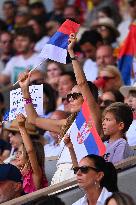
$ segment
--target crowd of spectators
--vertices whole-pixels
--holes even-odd
[[[58,183],[70,179],[76,175],[79,186],[85,191],[85,196],[73,204],[76,205],[81,204],[108,205],[115,204],[119,205],[134,204],[133,200],[127,195],[118,191],[117,180],[117,173],[114,165],[129,157],[136,155],[135,147],[136,145],[136,65],[134,60],[130,78],[130,85],[125,85],[122,76],[118,67],[118,49],[125,39],[130,29],[130,24],[136,21],[136,0],[92,0],[88,1],[82,0],[53,0],[53,8],[49,13],[43,0],[31,1],[33,0],[5,0],[3,4],[3,18],[0,19],[0,121],[3,122],[8,108],[6,101],[10,101],[8,94],[14,83],[18,80],[23,95],[26,117],[20,113],[12,122],[0,123],[0,203],[5,202],[12,199]],[[103,157],[95,155],[90,155],[86,156],[78,163],[74,149],[67,132],[80,110],[84,100],[86,100],[97,131],[106,147],[106,151]],[[77,34],[70,34],[69,39],[67,61],[66,65],[48,59],[41,63],[41,59],[39,55],[44,46],[59,27],[67,18],[81,24]],[[39,85],[43,83],[43,115],[39,116],[34,107],[29,90],[29,85]],[[45,173],[46,161],[47,157],[57,157],[57,167],[51,182],[49,184]],[[51,197],[41,197],[27,204],[65,204],[55,196]]]

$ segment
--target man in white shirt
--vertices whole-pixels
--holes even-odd
[[[35,39],[35,35],[31,27],[24,27],[22,28],[17,29],[16,33],[15,42],[15,48],[17,52],[18,55],[15,56],[11,58],[9,62],[7,64],[0,77],[0,84],[4,84],[3,85],[8,82],[10,83],[10,82],[14,83],[17,81],[19,73],[23,72],[26,70],[30,70],[36,67],[38,68],[36,69],[42,69],[42,66],[37,66],[40,64],[41,60],[42,59],[38,58],[38,54],[34,52]]]

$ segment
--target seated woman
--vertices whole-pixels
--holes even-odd
[[[117,175],[116,170],[112,163],[104,161],[103,157],[102,157],[95,155],[88,155],[84,157],[80,160],[79,165],[78,164],[74,150],[70,138],[67,136],[65,136],[64,141],[70,152],[73,164],[73,168],[74,172],[77,176],[77,180],[80,188],[82,188],[85,192],[85,196],[77,201],[72,205],[76,205],[91,204],[96,205],[99,203],[102,205],[104,205],[105,200],[114,192],[118,191],[117,182]]]

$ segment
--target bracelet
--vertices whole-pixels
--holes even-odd
[[[78,57],[76,56],[72,57],[70,57],[71,62],[73,60],[77,60]]]
[[[25,105],[33,103],[32,102],[32,98],[26,98],[25,97],[24,102]]]

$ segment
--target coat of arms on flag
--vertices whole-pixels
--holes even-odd
[[[102,156],[105,154],[106,148],[99,135],[96,129],[88,106],[86,100],[85,100],[82,106],[81,110],[78,114],[76,118],[69,129],[67,133],[69,133],[76,155],[78,162],[85,156],[89,154],[94,154]]]

